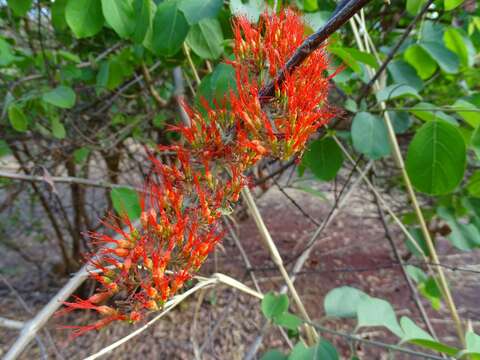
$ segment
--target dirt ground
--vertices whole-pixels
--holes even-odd
[[[370,202],[369,194],[360,190],[334,220],[317,242],[311,256],[297,280],[296,285],[313,320],[340,331],[353,331],[353,321],[333,321],[324,319],[323,300],[327,292],[336,287],[344,285],[354,286],[373,296],[385,299],[392,303],[398,315],[407,315],[421,323],[399,266],[385,267],[393,261],[392,250],[385,238],[383,229]],[[140,335],[107,355],[104,359],[195,359],[195,352],[200,359],[242,359],[261,334],[264,322],[258,300],[223,286],[207,289],[202,296],[195,294]],[[35,268],[27,263],[17,254],[3,249],[0,259],[0,273],[12,288],[0,280],[0,317],[23,321],[30,317],[28,311],[37,312],[67,279],[41,276]],[[82,313],[68,318],[52,319],[47,325],[48,333],[42,332],[39,337],[46,350],[42,351],[34,341],[21,359],[63,358],[68,359],[81,359],[99,350],[133,331],[136,327],[121,324],[71,340],[67,331],[58,328],[62,324],[85,324],[92,321],[92,314]],[[287,264],[309,239],[316,226],[301,214],[281,192],[272,186],[258,201],[259,209]],[[238,220],[238,234],[251,262],[262,291],[279,290],[283,284],[260,240],[256,227],[250,218]],[[478,274],[455,271],[446,271],[462,317],[471,320],[475,328],[480,323]],[[249,286],[254,286],[246,273],[242,258],[232,239],[227,236],[202,269],[202,274],[207,276],[215,270],[242,280]],[[330,205],[325,201],[297,190],[287,190],[288,194],[314,218],[320,221],[327,215]],[[446,241],[440,241],[441,261],[453,266],[478,264],[480,251],[464,254],[450,248]],[[424,300],[436,332],[447,342],[455,342],[453,326],[444,307],[438,313]],[[267,349],[276,348],[287,350],[287,346],[277,328],[269,327],[265,333],[257,358]],[[0,356],[7,350],[19,333],[15,330],[0,328]],[[387,359],[386,351],[357,345],[358,355],[361,359]],[[395,338],[381,331],[360,332],[366,338],[395,342]],[[349,345],[344,340],[326,335],[342,351],[342,358],[348,359]],[[396,244],[406,253],[400,234],[393,225]],[[409,359],[414,357],[398,356],[395,359]]]

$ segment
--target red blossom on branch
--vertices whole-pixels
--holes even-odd
[[[235,37],[234,60],[229,62],[235,68],[237,91],[227,95],[223,106],[210,107],[205,100],[201,109],[182,105],[191,120],[191,126],[178,125],[170,129],[183,134],[184,145],[159,146],[158,150],[173,153],[176,160],[170,165],[163,164],[150,149],[149,156],[153,173],[145,183],[141,202],[142,210],[139,225],[135,227],[126,215],[103,223],[117,236],[111,236],[100,233],[91,234],[91,243],[101,248],[88,262],[96,269],[90,275],[101,284],[99,291],[88,299],[65,303],[66,307],[61,313],[79,309],[88,309],[98,312],[103,318],[94,324],[81,327],[68,327],[75,329],[74,335],[101,328],[116,320],[135,322],[141,320],[148,312],[158,310],[194,276],[222,237],[218,221],[223,212],[232,208],[239,198],[240,190],[248,184],[244,173],[264,157],[271,156],[284,159],[301,154],[309,137],[321,126],[327,123],[333,114],[327,103],[329,74],[327,58],[323,48],[317,50],[276,88],[275,95],[262,105],[259,99],[259,89],[270,81],[305,38],[303,24],[299,15],[287,9],[278,15],[264,14],[257,25],[250,24],[245,18],[237,18],[233,23]]]

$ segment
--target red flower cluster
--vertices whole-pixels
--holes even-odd
[[[226,96],[230,106],[210,107],[205,101],[201,110],[184,107],[191,120],[191,125],[171,128],[184,136],[185,145],[159,146],[160,151],[167,150],[175,154],[176,162],[172,165],[163,164],[151,153],[150,158],[154,175],[147,180],[142,201],[142,212],[139,226],[134,226],[127,216],[105,223],[117,237],[96,233],[91,236],[93,244],[100,245],[100,251],[88,261],[98,269],[90,274],[101,284],[101,290],[88,299],[65,303],[66,307],[61,313],[79,309],[90,309],[98,312],[103,318],[93,325],[74,327],[74,336],[93,329],[98,329],[116,320],[135,322],[143,318],[147,312],[160,309],[199,269],[222,235],[218,228],[218,218],[238,201],[241,188],[247,184],[244,173],[266,155],[283,158],[301,153],[309,136],[332,117],[327,105],[328,81],[326,55],[322,49],[317,50],[276,88],[275,95],[264,104],[259,103],[259,88],[270,81],[305,38],[302,23],[298,15],[288,10],[278,15],[264,14],[256,27],[242,17],[234,22],[235,37],[234,60],[229,63],[235,68],[237,91]]]

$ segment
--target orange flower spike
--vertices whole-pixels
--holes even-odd
[[[76,302],[65,302],[63,303],[67,308],[57,314],[61,314],[75,310],[85,309],[89,309],[94,310],[105,316],[113,316],[118,314],[117,310],[114,309],[108,306],[102,305],[103,306],[98,306],[94,304],[88,300],[86,300],[76,297]]]
[[[124,315],[114,315],[116,316],[112,316],[104,318],[92,324],[84,326],[62,326],[62,328],[68,329],[72,329],[73,331],[71,337],[73,339],[84,334],[89,331],[95,330],[99,330],[105,327],[114,321],[121,320],[125,320],[128,318]]]
[[[113,295],[109,292],[99,292],[101,293],[97,293],[89,297],[86,301],[87,301],[93,304],[97,304],[107,300]]]
[[[175,274],[173,279],[171,282],[170,288],[171,294],[175,294],[178,290],[182,288],[185,282],[191,278],[191,276],[187,271],[183,270]]]

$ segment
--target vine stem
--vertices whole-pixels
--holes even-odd
[[[411,202],[429,251],[432,262],[436,265],[440,263],[437,252],[421,209],[410,178],[407,172],[399,144],[389,115],[387,111],[385,102],[380,102],[380,106],[383,111],[383,115],[389,139],[392,146],[393,157],[400,171]],[[458,336],[462,344],[465,345],[464,331],[461,319],[460,318],[444,272],[442,268],[438,266],[434,266],[437,273],[441,290],[454,322]],[[365,46],[363,46],[358,29],[356,27],[353,19],[350,20],[352,27],[359,49],[370,53],[374,51],[373,44],[368,41],[369,35],[363,17],[360,24],[363,28],[363,32],[365,39]],[[380,89],[380,85],[377,79],[372,86],[377,93]],[[372,49],[368,46],[372,46]]]
[[[250,213],[254,220],[262,238],[268,250],[273,261],[278,268],[283,278],[302,317],[307,320],[311,321],[304,305],[283,263],[283,261],[278,249],[273,240],[268,229],[265,224],[253,197],[249,189],[246,186],[242,191],[242,196],[245,201]],[[315,329],[309,325],[305,326],[308,341],[312,346],[318,338],[318,335]]]

